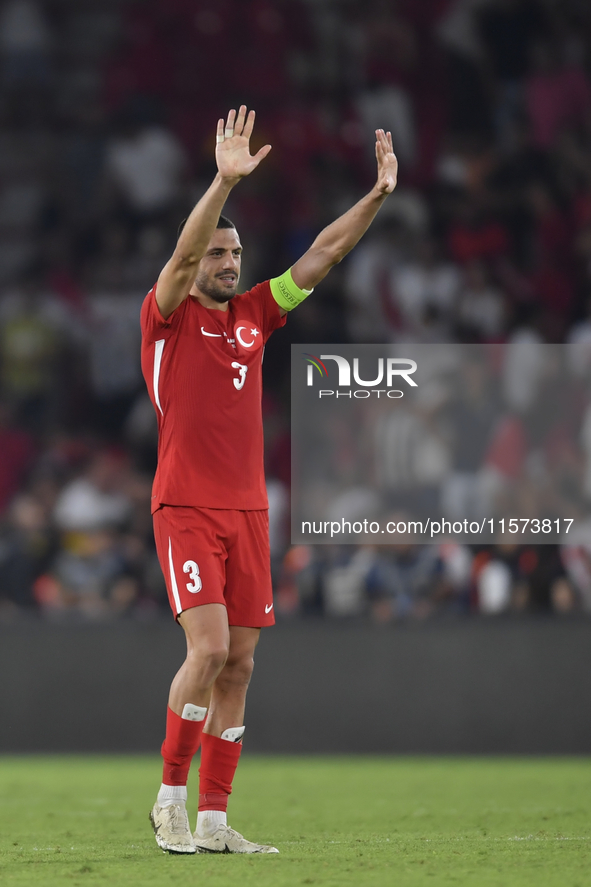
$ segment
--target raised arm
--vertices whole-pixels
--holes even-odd
[[[231,190],[243,177],[250,174],[271,150],[271,145],[264,146],[252,157],[250,153],[249,142],[254,126],[255,112],[251,110],[246,117],[246,107],[242,105],[237,116],[235,110],[230,110],[225,126],[223,118],[218,121],[215,154],[218,171],[212,184],[194,208],[187,220],[172,256],[160,274],[156,292],[157,304],[163,317],[167,318],[186,298],[195,280],[199,263],[205,254],[224,205]]]
[[[292,266],[291,273],[295,283],[301,290],[311,290],[323,279],[332,267],[340,262],[358,242],[369,227],[385,199],[396,187],[398,163],[393,151],[391,134],[377,129],[376,136],[377,181],[371,191],[343,215],[321,231],[308,251]]]

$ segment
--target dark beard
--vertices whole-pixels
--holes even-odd
[[[195,282],[198,289],[205,295],[220,304],[230,301],[236,294],[235,292],[231,293],[221,289],[221,284],[219,288],[215,281],[210,282],[209,280],[198,277]]]

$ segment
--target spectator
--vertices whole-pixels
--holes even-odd
[[[381,226],[375,236],[360,244],[352,254],[347,264],[348,272],[345,283],[348,306],[348,327],[351,341],[382,342],[386,333],[387,340],[393,339],[403,327],[403,319],[391,294],[390,289],[393,271],[402,260],[408,235],[398,222],[389,222]]]
[[[54,517],[58,527],[65,532],[91,533],[124,526],[131,516],[131,504],[129,496],[125,491],[125,486],[129,484],[130,478],[127,459],[122,453],[114,451],[104,451],[95,455],[85,473],[65,486],[56,503]]]
[[[451,131],[455,133],[482,132],[490,132],[490,111],[485,79],[484,46],[479,32],[477,15],[479,10],[487,4],[489,0],[452,0],[436,26],[438,38],[447,51],[449,86],[449,118]]]
[[[272,477],[267,477],[266,485],[269,504],[269,532],[272,575],[275,582],[280,572],[281,565],[288,541],[288,518],[289,496],[288,491],[281,481]]]
[[[56,397],[61,379],[61,363],[70,330],[70,319],[64,307],[42,290],[39,275],[35,270],[31,270],[21,280],[17,288],[0,302],[0,380],[4,396],[13,404],[19,421],[32,430],[39,431],[49,420],[54,419],[59,408]]]
[[[13,500],[8,515],[8,519],[0,536],[0,618],[23,611],[31,611],[36,605],[34,590],[37,579],[48,567],[57,549],[57,537],[50,524],[48,514],[42,503],[34,495],[21,493]]]
[[[573,236],[570,220],[553,199],[548,189],[540,185],[533,185],[530,189],[529,196],[534,218],[534,226],[533,230],[534,246],[532,285],[534,291],[553,319],[553,325],[560,324],[560,334],[554,329],[553,334],[560,339],[564,338],[566,319],[570,313],[574,296],[574,267],[571,243]]]
[[[488,207],[483,199],[471,199],[467,197],[462,197],[456,206],[455,217],[449,228],[449,249],[452,257],[459,265],[474,260],[495,261],[506,255],[509,249],[509,242],[508,233],[503,224],[497,219],[493,218]]]
[[[445,578],[443,565],[436,546],[404,544],[379,546],[372,566],[367,575],[367,591],[372,617],[379,622],[386,622],[408,618],[426,618],[451,594],[451,589]]]
[[[509,610],[512,602],[513,580],[511,570],[507,563],[502,560],[493,557],[480,569],[477,575],[477,597],[478,609],[480,613],[488,616],[500,614]]]
[[[491,513],[490,488],[488,474],[485,468],[485,458],[497,419],[499,406],[492,381],[489,367],[473,353],[473,359],[463,364],[460,375],[453,387],[454,394],[446,409],[452,443],[452,468],[443,481],[441,506],[443,514],[451,520],[475,519],[479,520]]]
[[[365,132],[369,135],[374,133],[377,128],[384,128],[391,132],[398,156],[403,168],[411,165],[416,156],[417,140],[412,102],[407,92],[400,87],[392,86],[385,86],[380,88],[366,89],[360,95],[358,101],[358,110]]]
[[[50,73],[49,61],[52,41],[50,32],[39,3],[34,0],[6,0],[0,13],[0,51],[3,57],[5,85],[12,88],[25,86],[36,87],[47,85]]]
[[[463,285],[458,301],[456,315],[460,337],[463,341],[477,341],[488,342],[497,341],[503,337],[506,321],[505,300],[502,292],[492,285],[488,271],[484,263],[476,260],[467,264],[464,270]]]
[[[575,376],[583,378],[588,374],[591,368],[591,297],[588,297],[586,305],[586,316],[571,327],[568,334],[569,353],[569,363],[571,370]]]
[[[137,586],[133,578],[127,574],[125,560],[116,536],[113,532],[104,529],[70,536],[52,565],[51,574],[55,583],[55,592],[51,599],[44,601],[48,615],[58,616],[77,615],[87,619],[102,619],[125,612],[135,602],[137,595]]]
[[[357,617],[364,614],[366,610],[366,600],[365,585],[373,571],[377,553],[369,547],[343,547],[339,548],[337,557],[331,566],[324,572],[322,584],[323,611],[327,616],[339,618],[350,617]]]
[[[527,72],[533,44],[544,32],[545,20],[542,6],[534,0],[493,0],[483,6],[478,15],[480,37],[485,48],[487,64],[490,72],[491,86],[495,94],[495,124],[499,141],[503,145],[507,145],[510,139],[513,124],[520,112],[523,100],[523,84]]]
[[[402,263],[391,272],[391,289],[397,310],[401,317],[404,332],[416,341],[421,341],[427,332],[425,321],[430,309],[435,311],[440,323],[440,341],[449,341],[452,319],[455,313],[461,278],[456,266],[442,259],[437,243],[431,237],[420,240],[416,246],[414,260]]]
[[[591,124],[591,84],[582,67],[565,65],[560,59],[560,53],[557,46],[549,42],[540,42],[533,49],[533,69],[525,84],[526,106],[532,126],[533,143],[540,148],[546,149],[550,148],[562,131],[569,126],[574,127],[582,123]]]
[[[95,222],[101,208],[103,199],[102,189],[104,177],[106,150],[106,141],[104,112],[97,102],[80,104],[74,107],[68,116],[68,125],[63,137],[61,155],[61,174],[62,190],[61,199],[70,224],[82,227],[82,231]]]
[[[571,587],[577,595],[583,610],[587,613],[591,611],[591,537],[590,533],[591,527],[588,519],[582,522],[574,536],[565,544],[561,546],[560,552],[561,560]]]
[[[438,419],[444,409],[449,396],[449,386],[441,380],[434,379],[421,386],[420,394],[413,405],[404,405],[401,401],[395,412],[384,408],[376,418],[374,430],[375,450],[375,475],[378,487],[389,499],[402,500],[406,494],[413,503],[418,503],[432,514],[437,514],[439,503],[439,487],[449,470],[451,455],[449,442]]]
[[[145,123],[130,114],[121,117],[118,130],[107,143],[106,169],[122,198],[125,206],[134,220],[143,221],[160,218],[179,200],[181,183],[187,170],[187,160],[182,147],[172,132],[163,127]]]
[[[136,292],[112,287],[96,291],[89,295],[87,302],[87,344],[89,357],[93,423],[98,434],[113,439],[117,439],[141,385],[141,375],[137,357],[140,339],[138,324],[139,313],[145,293],[141,290]]]
[[[33,463],[35,452],[35,447],[31,436],[25,431],[20,429],[14,424],[13,411],[10,405],[6,402],[0,401],[0,452],[3,456],[0,460],[0,516],[4,513],[15,494],[23,487]]]

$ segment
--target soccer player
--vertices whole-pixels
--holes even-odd
[[[298,305],[357,243],[396,184],[397,164],[389,132],[376,131],[377,183],[364,198],[320,233],[308,251],[284,274],[237,296],[242,248],[236,227],[220,213],[233,187],[255,170],[272,148],[267,144],[252,157],[248,148],[256,114],[242,106],[218,122],[215,154],[218,171],[212,184],[191,212],[171,257],[145,301],[141,313],[143,374],[158,418],[159,432],[158,464],[152,498],[155,539],[173,613],[186,634],[187,657],[171,684],[162,754],[164,762],[162,784],[150,816],[159,847],[172,853],[218,852],[275,853],[277,848],[253,843],[227,825],[226,808],[242,746],[245,699],[261,627],[274,624],[269,551],[267,501],[263,468],[263,436],[261,404],[263,347],[270,334],[285,323],[287,312]],[[196,830],[192,835],[186,811],[188,771],[199,745],[201,749],[199,808]]]

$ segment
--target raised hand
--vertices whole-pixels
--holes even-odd
[[[220,175],[225,178],[241,178],[250,174],[268,154],[272,147],[267,144],[252,157],[250,153],[249,142],[253,130],[255,118],[255,113],[253,109],[247,114],[247,106],[241,105],[237,117],[235,109],[230,111],[225,124],[223,119],[218,119],[215,156]]]
[[[375,147],[378,171],[376,186],[377,190],[383,194],[390,194],[394,190],[397,180],[398,162],[393,150],[391,132],[386,133],[381,129],[376,131],[376,145]]]

